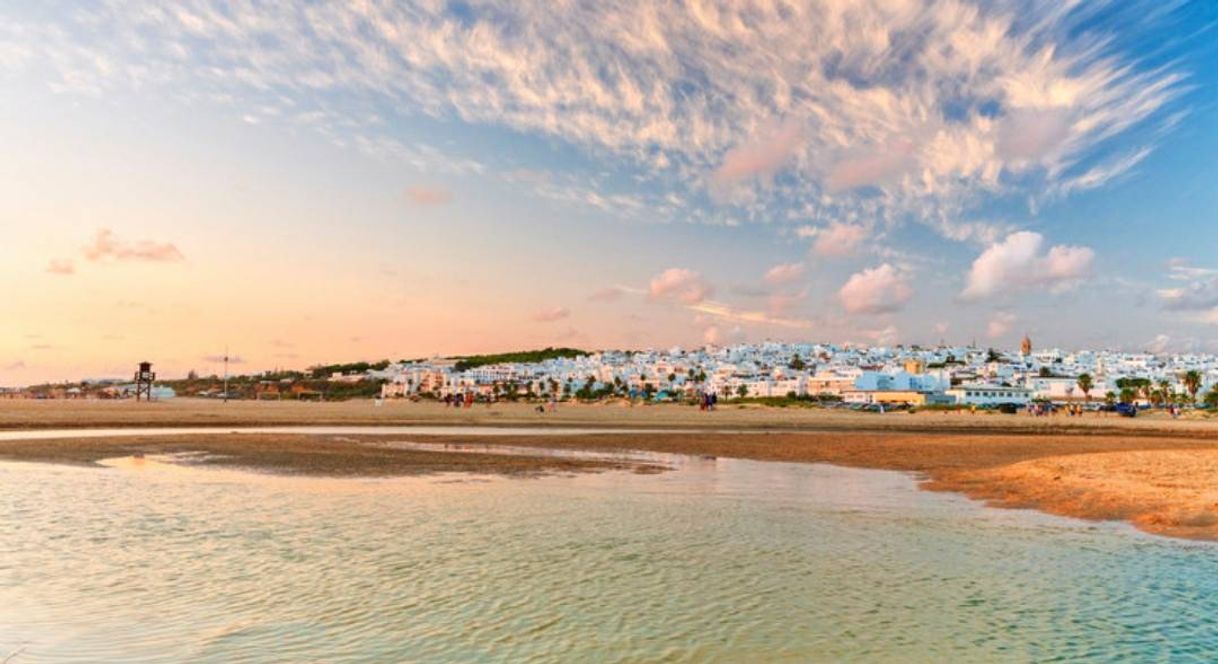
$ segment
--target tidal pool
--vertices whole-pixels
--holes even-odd
[[[990,509],[956,496],[921,492],[908,474],[811,465],[652,455],[675,469],[655,476],[622,472],[523,479],[450,475],[372,480],[294,478],[126,460],[104,469],[0,462],[0,660],[14,652],[11,664],[46,662],[147,662],[674,661],[1212,661],[1218,654],[1218,547],[1145,536],[1123,525],[1086,523],[1028,512]]]

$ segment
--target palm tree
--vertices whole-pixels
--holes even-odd
[[[1190,396],[1192,403],[1196,403],[1197,394],[1201,388],[1202,376],[1200,372],[1196,370],[1188,370],[1182,377],[1183,384]]]
[[[1120,401],[1127,404],[1132,403],[1136,400],[1139,395],[1139,391],[1137,389],[1130,387],[1122,387],[1120,393]]]
[[[1089,403],[1090,397],[1090,393],[1094,386],[1093,379],[1089,373],[1081,373],[1077,379],[1077,384],[1080,390],[1084,393],[1085,401]]]

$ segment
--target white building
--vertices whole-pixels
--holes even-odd
[[[957,404],[966,405],[988,405],[1011,404],[1022,406],[1026,405],[1031,399],[1031,391],[1025,388],[983,384],[971,384],[954,387],[945,391],[947,395],[954,398]]]

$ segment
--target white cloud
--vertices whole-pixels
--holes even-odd
[[[367,109],[386,107],[560,140],[595,156],[615,157],[649,181],[683,194],[670,217],[717,222],[725,216],[691,202],[709,187],[747,188],[749,196],[732,198],[731,219],[772,220],[775,208],[806,209],[820,219],[852,213],[888,223],[913,218],[947,231],[989,197],[1099,186],[1144,157],[1154,131],[1122,159],[1080,172],[1114,137],[1149,120],[1167,127],[1163,108],[1185,88],[1173,67],[1151,69],[1136,61],[1132,48],[1144,23],[1101,24],[1071,3],[981,3],[952,0],[885,2],[614,3],[484,0],[455,13],[448,3],[242,3],[202,0],[186,6],[118,0],[36,18],[11,17],[0,26],[0,65],[13,69],[41,66],[53,91],[94,95],[131,89],[185,101],[230,104],[239,118],[311,127],[342,144],[419,163],[475,173],[484,166],[416,145]],[[595,186],[602,201],[617,193]]]
[[[843,307],[849,314],[873,314],[894,312],[902,308],[912,296],[913,292],[905,276],[890,264],[885,263],[874,268],[866,269],[852,275],[839,291],[838,296]]]
[[[1190,265],[1185,259],[1173,259],[1168,262],[1169,271],[1168,278],[1178,282],[1184,282],[1182,286],[1160,289],[1157,294],[1166,309],[1177,311],[1203,311],[1218,308],[1218,270]]]
[[[987,336],[992,339],[996,339],[1005,336],[1011,329],[1018,319],[1017,316],[1009,312],[996,312],[990,319],[987,325]]]
[[[973,261],[961,298],[968,300],[975,300],[1002,293],[1043,286],[1057,292],[1072,287],[1090,275],[1095,253],[1088,247],[1059,245],[1051,247],[1046,253],[1040,253],[1045,239],[1037,232],[1019,231],[988,247]]]
[[[713,289],[698,272],[682,268],[670,268],[650,279],[648,291],[652,298],[659,299],[672,299],[687,305],[695,305],[700,303],[713,293]]]
[[[800,262],[777,264],[768,270],[764,276],[765,282],[771,285],[779,285],[788,283],[799,279],[804,273],[805,269],[805,265]]]

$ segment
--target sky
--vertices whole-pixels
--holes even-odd
[[[165,376],[216,372],[226,352],[241,372],[364,359],[402,359],[561,345],[629,349],[775,340],[885,345],[950,343],[1012,348],[1025,333],[1039,346],[1218,353],[1218,4],[1207,2],[770,1],[641,3],[564,0],[257,2],[202,0],[175,2],[17,0],[0,8],[0,385],[125,375],[146,358]]]

